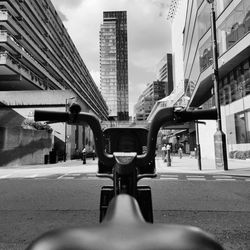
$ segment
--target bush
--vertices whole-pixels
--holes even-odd
[[[44,130],[45,130],[50,133],[52,133],[53,129],[46,123],[42,122],[36,122],[30,119],[25,119],[22,124],[22,128],[27,129]]]
[[[250,150],[246,151],[245,152],[246,158],[250,158]]]
[[[236,159],[240,159],[245,160],[246,159],[245,152],[243,151],[238,151],[236,154]]]
[[[246,151],[230,151],[229,154],[229,158],[234,159],[239,159],[244,160],[248,158],[250,158],[250,150]]]
[[[229,154],[229,158],[234,159],[235,157],[235,155],[236,151],[230,151]]]

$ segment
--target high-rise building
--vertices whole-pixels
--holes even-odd
[[[138,99],[137,103],[135,105],[134,109],[136,116],[136,120],[138,121],[143,120],[147,120],[147,118],[149,115],[155,103],[159,100],[163,98],[164,98],[165,94],[164,92],[165,88],[165,82],[163,81],[155,81],[150,84],[148,84],[146,88],[143,92]]]
[[[164,55],[164,56],[160,61],[157,66],[156,72],[157,76],[157,80],[166,82],[165,83],[165,96],[166,96],[170,95],[173,90],[173,65],[172,54],[168,53]]]
[[[100,33],[100,74],[101,92],[108,106],[109,110],[109,116],[114,118],[118,120],[129,120],[128,105],[128,71],[127,38],[127,20],[126,11],[109,11],[107,12],[103,12],[103,24],[101,24]]]

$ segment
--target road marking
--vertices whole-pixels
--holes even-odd
[[[0,179],[4,179],[12,175],[9,174],[7,175],[0,176]]]
[[[218,178],[217,177],[221,178],[225,178],[225,179],[229,178],[233,178],[235,177],[229,176],[217,175],[213,175],[214,178]]]
[[[231,179],[227,178],[229,179],[223,178],[217,178],[214,180],[219,181],[236,181],[236,179]]]
[[[206,180],[205,177],[194,177],[196,178],[192,177],[188,177],[187,180],[192,181],[205,181]]]
[[[86,178],[95,180],[99,179],[98,180],[101,178],[94,176],[89,176]]]
[[[178,177],[168,177],[162,176],[164,177],[160,177],[160,179],[171,180],[178,180]]]
[[[87,176],[96,176],[96,173],[88,173]]]
[[[26,176],[23,178],[35,178],[39,175],[37,174],[33,174],[33,175]]]
[[[60,179],[64,177],[66,174],[64,174],[60,176],[55,179]]]
[[[205,178],[205,176],[203,175],[186,175],[186,178]]]
[[[160,176],[169,177],[178,177],[180,175],[174,174],[160,174]]]

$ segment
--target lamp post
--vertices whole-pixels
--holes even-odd
[[[218,60],[217,44],[216,29],[216,23],[214,5],[214,0],[207,0],[208,3],[211,4],[211,32],[213,47],[213,73],[214,91],[215,101],[217,112],[217,130],[214,136],[215,148],[215,155],[216,167],[219,168],[223,168],[224,170],[228,170],[227,152],[226,149],[226,139],[225,135],[222,130],[221,115],[220,105],[219,94],[219,87]]]
[[[68,138],[67,133],[67,124],[65,121],[65,136],[64,151],[64,163],[67,159],[67,142]],[[68,112],[68,106],[69,104],[68,100],[71,100],[77,98],[75,97],[69,97],[71,98],[66,98],[65,101],[65,112]]]
[[[195,121],[195,125],[196,137],[196,150],[198,165],[199,170],[202,170],[201,159],[201,152],[199,138],[199,132],[198,121]]]

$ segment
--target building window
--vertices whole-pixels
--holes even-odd
[[[232,71],[223,78],[219,84],[220,90],[220,96],[221,104],[224,105],[228,104],[237,100],[241,99],[250,94],[250,66],[249,59],[242,64],[238,66]]]
[[[250,4],[249,0],[242,0],[236,7],[221,25],[219,26],[218,31],[219,53],[220,54],[224,53],[224,52],[230,48],[242,38],[246,33],[250,31]]]
[[[198,30],[199,38],[201,38],[207,31],[210,27],[211,22],[210,21],[210,9],[208,4],[207,2],[200,8],[202,8],[199,14],[198,19]]]
[[[243,90],[244,95],[242,96],[249,95],[250,93],[250,68],[249,61],[246,61],[243,66],[244,75]]]
[[[211,42],[210,37],[199,50],[199,56],[200,68],[200,72],[202,72],[206,69],[211,65],[212,65],[213,61],[213,55]]]
[[[239,113],[237,113],[235,115],[235,121],[236,139],[236,143],[239,144],[246,143],[250,143],[250,109]]]

